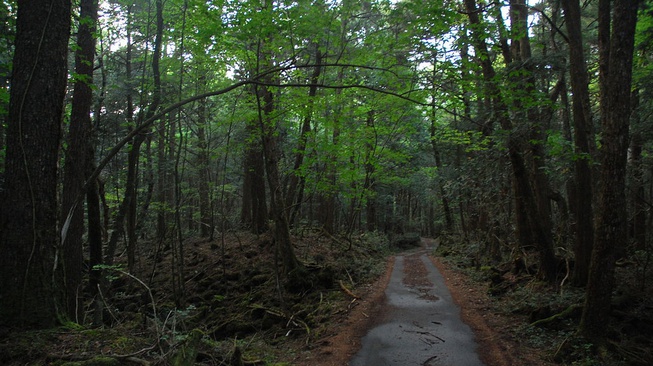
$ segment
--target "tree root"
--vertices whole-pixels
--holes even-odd
[[[535,321],[530,324],[532,326],[540,326],[544,324],[550,323],[559,319],[560,319],[564,318],[568,316],[576,310],[583,307],[583,305],[581,304],[572,304],[564,310],[562,312],[558,313],[546,318]]]
[[[616,352],[620,355],[626,360],[627,360],[629,365],[638,366],[652,365],[653,359],[646,348],[630,344],[619,344],[615,342],[609,342],[609,346],[613,347]]]
[[[266,307],[259,304],[255,304],[250,306],[250,308],[263,310],[267,313],[287,320],[286,328],[288,328],[292,325],[299,328],[303,328],[307,335],[306,343],[308,344],[310,338],[311,332],[310,328],[307,323],[295,316],[298,314],[287,315],[284,311],[279,309],[275,309]],[[285,336],[290,334],[294,329],[289,329]]]

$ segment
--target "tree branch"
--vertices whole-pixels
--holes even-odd
[[[254,84],[281,87],[309,87],[316,85],[323,88],[340,89],[360,88],[392,96],[421,105],[433,105],[428,103],[415,100],[403,94],[366,85],[339,85],[317,84],[296,84],[292,83],[284,84],[271,84],[260,81],[270,74],[274,74],[289,70],[306,68],[323,67],[336,67],[347,68],[347,67],[386,72],[398,77],[398,75],[389,69],[365,65],[330,63],[322,63],[320,64],[290,65],[277,67],[264,71],[250,78],[235,83],[221,89],[199,94],[177,102],[165,108],[148,118],[135,128],[110,149],[106,156],[98,163],[96,168],[90,175],[85,183],[81,192],[86,192],[91,182],[98,178],[103,169],[128,142],[148,128],[156,121],[163,117],[167,114],[185,105],[198,100],[224,94],[244,86]],[[69,224],[70,216],[62,226],[61,236],[65,238]],[[84,195],[80,194],[74,202],[80,202]]]

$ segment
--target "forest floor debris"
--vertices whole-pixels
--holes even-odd
[[[297,229],[293,238],[296,254],[315,280],[311,289],[300,293],[292,293],[283,288],[281,274],[275,269],[274,246],[267,235],[258,236],[245,232],[229,233],[211,242],[199,239],[186,240],[183,272],[179,269],[174,247],[163,243],[142,243],[136,271],[126,275],[125,268],[119,265],[105,271],[112,282],[103,297],[104,325],[98,328],[89,325],[93,317],[91,304],[87,304],[79,321],[64,323],[60,328],[43,331],[0,331],[0,365],[63,365],[67,362],[86,362],[100,356],[127,364],[176,365],[189,364],[184,355],[195,354],[194,363],[200,365],[273,364],[314,346],[330,326],[346,316],[356,305],[357,298],[351,296],[383,273],[389,250],[388,240],[381,235],[363,235],[352,239],[351,247],[322,234],[321,230]],[[127,260],[120,256],[115,262],[119,264]]]
[[[392,247],[384,235],[368,234],[355,238],[350,249],[348,240],[334,240],[317,230],[296,231],[293,239],[297,255],[317,279],[313,288],[300,294],[290,294],[279,286],[274,268],[274,251],[268,238],[241,232],[228,234],[212,242],[196,239],[186,241],[183,276],[173,265],[172,248],[143,243],[137,271],[132,274],[148,286],[115,271],[110,290],[105,297],[104,327],[93,327],[87,324],[92,318],[91,305],[84,309],[83,318],[78,323],[68,322],[56,329],[37,331],[0,331],[0,365],[67,365],[100,360],[128,365],[183,365],[180,354],[195,353],[195,365],[291,365],[308,366],[345,365],[360,346],[360,339],[376,320],[391,270]],[[474,330],[488,366],[502,366],[516,364],[540,365],[642,365],[651,363],[652,305],[648,298],[629,289],[615,297],[612,341],[599,359],[593,346],[576,338],[574,334],[578,319],[578,311],[564,312],[582,302],[582,292],[573,288],[553,289],[538,282],[531,273],[516,274],[478,263],[475,254],[457,252],[446,246],[432,259],[444,277],[455,300],[461,308],[463,320]],[[631,277],[636,268],[620,267],[621,290],[626,284],[637,282]],[[419,272],[408,277],[419,284]]]

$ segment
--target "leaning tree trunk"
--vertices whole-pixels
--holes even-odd
[[[61,303],[61,283],[53,271],[59,271],[57,258],[62,256],[57,227],[58,208],[57,201],[57,170],[62,118],[67,76],[67,57],[71,18],[71,2],[67,0],[22,0],[18,5],[8,120],[6,135],[5,182],[0,211],[0,325],[23,327],[47,328],[55,324]]]

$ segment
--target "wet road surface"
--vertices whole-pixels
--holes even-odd
[[[427,255],[427,250],[422,249],[396,256],[391,278],[385,292],[386,298],[384,315],[362,340],[362,346],[358,353],[351,359],[349,365],[354,366],[383,366],[387,365],[418,366],[483,366],[476,352],[477,345],[472,330],[460,319],[460,308],[453,302],[450,292],[445,286],[443,278]],[[415,276],[414,271],[426,278],[415,279],[408,276]]]

